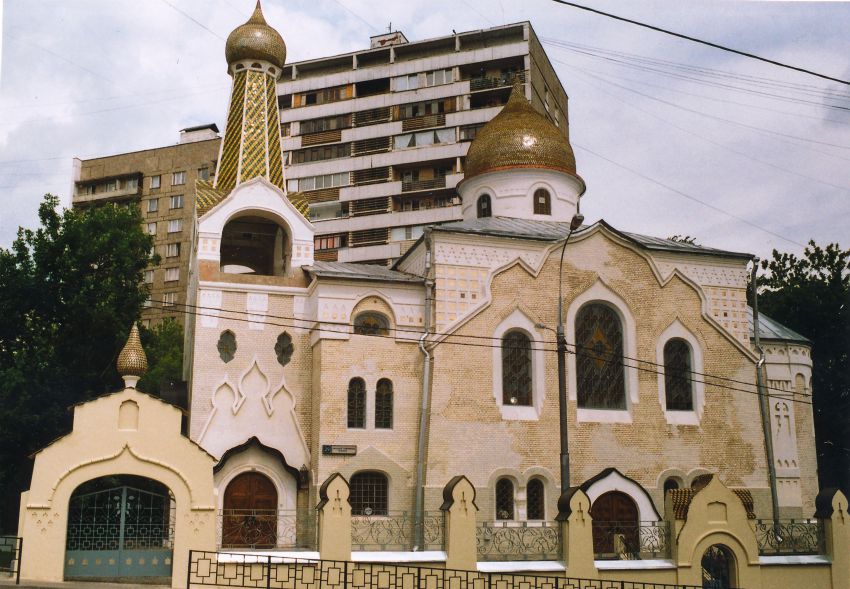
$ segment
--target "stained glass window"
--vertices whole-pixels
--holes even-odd
[[[348,413],[347,424],[348,428],[365,428],[366,389],[364,380],[360,378],[352,378],[349,384],[348,391]]]
[[[352,476],[350,482],[350,502],[353,516],[388,515],[388,481],[385,475],[375,472],[359,472]]]
[[[532,379],[531,342],[527,335],[519,331],[510,331],[502,339],[502,369],[503,405],[515,405],[528,406],[532,404]]]
[[[613,309],[603,304],[593,303],[582,307],[576,316],[576,355],[577,393],[578,405],[583,408],[604,409],[626,409],[624,369],[623,362],[623,337],[621,321]]]
[[[357,315],[354,321],[354,333],[360,335],[373,335],[383,336],[388,335],[389,325],[389,321],[383,314],[374,312],[364,312]]]
[[[693,403],[690,347],[683,339],[670,339],[664,346],[664,374],[666,405],[667,410],[674,411],[693,411]]]
[[[545,520],[545,499],[544,486],[542,480],[538,479],[532,479],[528,484],[526,489],[527,495],[527,520]]]
[[[393,387],[392,382],[388,379],[380,379],[377,384],[375,399],[375,428],[380,429],[391,429],[393,426]]]
[[[514,520],[514,486],[512,480],[505,478],[497,480],[496,487],[496,520]]]

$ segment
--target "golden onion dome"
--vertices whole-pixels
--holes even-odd
[[[577,176],[575,157],[568,140],[559,129],[544,116],[534,109],[524,95],[523,83],[517,78],[509,99],[499,114],[481,128],[470,146],[466,157],[465,172],[466,179],[483,173],[515,168],[537,168],[557,170]]]
[[[145,353],[141,343],[137,325],[134,323],[131,329],[127,342],[119,354],[117,361],[117,369],[120,376],[132,376],[141,377],[147,371],[148,365]]]
[[[271,63],[279,68],[283,68],[286,57],[286,46],[282,37],[276,30],[267,24],[261,10],[260,0],[249,20],[232,31],[226,40],[225,54],[228,65],[241,60],[263,60]]]

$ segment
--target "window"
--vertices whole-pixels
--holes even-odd
[[[148,200],[147,209],[147,213],[156,212],[158,209],[158,199],[157,200],[156,198]]]
[[[347,157],[351,155],[351,144],[348,143],[323,146],[296,151],[291,153],[293,164],[307,163],[311,162],[329,160],[343,157]]]
[[[169,267],[171,268],[166,268],[165,273],[165,281],[175,281],[179,280],[179,267]]]
[[[440,70],[436,70],[426,73],[426,86],[432,86],[441,85],[453,82],[453,69],[444,69]]]
[[[531,348],[530,338],[524,333],[520,331],[509,331],[502,339],[502,369],[503,391],[503,404],[528,406],[532,404]]]
[[[287,332],[283,332],[277,339],[274,350],[278,361],[281,366],[285,366],[290,362],[294,349],[291,336]]]
[[[172,186],[179,185],[184,185],[186,182],[186,171],[180,171],[178,172],[172,172]]]
[[[106,186],[105,191],[108,192],[117,191],[118,189],[118,181],[116,180],[109,180],[111,181],[106,182]]]
[[[221,334],[217,344],[217,350],[222,361],[226,363],[230,362],[234,357],[236,352],[237,346],[235,334],[229,330],[224,330]]]
[[[170,209],[176,209],[183,208],[183,195],[176,195],[170,197]]]
[[[197,172],[198,178],[202,180],[209,180],[210,174],[209,168],[203,167],[205,168],[199,168]]]
[[[693,411],[694,407],[691,373],[691,356],[690,347],[686,341],[677,337],[668,341],[664,347],[664,379],[666,406],[667,411]]]
[[[381,336],[388,335],[389,327],[389,322],[386,316],[380,313],[374,312],[363,312],[356,316],[354,322],[354,333],[358,335]]]
[[[338,249],[341,244],[341,239],[339,235],[332,235],[330,236],[323,236],[314,238],[314,247],[317,251]]]
[[[545,520],[545,497],[543,481],[540,479],[533,479],[529,481],[526,489],[527,497],[527,520]]]
[[[534,214],[545,215],[551,215],[551,200],[550,193],[545,189],[540,188],[534,191]]]
[[[512,481],[506,478],[502,478],[497,481],[495,490],[496,520],[514,520],[514,486]]]
[[[154,175],[156,176],[151,176],[150,181],[150,189],[159,189],[161,186],[161,176],[159,175]]]
[[[350,175],[347,171],[342,173],[331,174],[298,179],[297,191],[302,191],[321,190],[319,189],[347,186],[350,180]]]
[[[168,233],[173,233],[182,231],[182,219],[173,219],[168,221],[167,229]]]
[[[144,309],[145,308],[151,308],[153,305],[152,298],[151,300],[150,294],[145,300],[143,304]]]
[[[375,399],[375,429],[391,429],[393,426],[393,389],[392,382],[388,379],[380,379],[377,384]]]
[[[478,198],[477,203],[477,218],[484,218],[491,217],[491,200],[489,194],[484,194]]]
[[[340,87],[328,88],[316,91],[294,95],[294,107],[329,103],[347,99],[351,97],[351,92],[349,86],[338,86]]]
[[[394,149],[398,149],[427,146],[437,144],[451,143],[455,142],[456,134],[454,128],[445,128],[401,135],[394,137]]]
[[[472,125],[460,127],[459,132],[459,137],[460,141],[471,141],[475,139],[479,130],[483,127],[483,124],[475,124],[477,125]]]
[[[156,235],[157,231],[157,224],[156,222],[152,222],[147,224],[146,230],[149,235]]]
[[[366,391],[365,382],[360,378],[354,378],[349,382],[347,404],[348,413],[347,420],[347,428],[360,429],[365,428],[365,419]]]
[[[666,479],[663,485],[663,489],[665,497],[669,491],[679,489],[680,485],[676,479],[671,477],[671,478]]]
[[[302,135],[333,130],[348,128],[351,126],[350,121],[350,115],[343,115],[339,116],[317,119],[307,120],[300,122],[299,133]]]
[[[602,409],[626,409],[625,386],[623,359],[623,335],[621,321],[613,309],[601,303],[590,303],[581,308],[576,317],[576,369],[578,406],[583,408]]]
[[[180,257],[180,243],[171,243],[166,245],[166,257]]]
[[[412,74],[410,75],[402,76],[395,78],[395,91],[400,91],[413,90],[419,88],[419,74]]]
[[[168,292],[163,294],[163,298],[162,305],[164,307],[171,307],[175,305],[176,299],[176,292]]]
[[[350,493],[349,500],[352,510],[352,516],[366,516],[375,515],[384,516],[388,514],[388,481],[385,475],[375,472],[359,472],[352,475],[350,482]]]
[[[152,284],[154,280],[154,270],[145,270],[144,275],[144,282],[147,284]]]

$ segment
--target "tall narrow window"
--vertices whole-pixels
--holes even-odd
[[[668,341],[664,347],[664,374],[666,405],[666,409],[670,411],[692,411],[694,407],[693,400],[693,390],[691,374],[691,354],[689,344],[684,340],[677,338]]]
[[[375,429],[391,429],[393,426],[393,387],[392,382],[388,379],[380,379],[377,384],[375,399]]]
[[[531,344],[530,339],[525,333],[518,331],[510,331],[502,339],[502,373],[503,405],[515,405],[528,406],[532,404],[532,375]]]
[[[484,194],[479,197],[477,201],[477,218],[484,218],[491,217],[492,214],[491,209],[491,199],[488,194]]]
[[[381,473],[373,472],[357,472],[350,478],[350,500],[352,516],[388,515],[388,481],[386,476]]]
[[[347,405],[348,412],[347,423],[347,428],[365,428],[365,422],[366,392],[365,382],[360,378],[354,378],[349,382]]]
[[[597,409],[626,409],[624,368],[623,363],[623,338],[622,327],[619,317],[610,307],[600,303],[591,303],[581,308],[576,317],[576,359],[577,397],[579,407]]]
[[[496,496],[496,520],[514,520],[514,486],[512,481],[506,478],[502,478],[497,481],[495,490]]]
[[[528,484],[526,489],[527,495],[527,520],[545,520],[545,499],[544,486],[541,479],[532,479]]]
[[[534,214],[545,215],[551,215],[551,199],[549,191],[543,188],[535,190],[533,200],[534,198]]]

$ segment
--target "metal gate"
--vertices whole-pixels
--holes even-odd
[[[64,573],[66,578],[93,578],[110,579],[152,577],[171,577],[174,527],[174,512],[169,494],[158,494],[128,486],[121,487],[73,496],[70,501]]]

